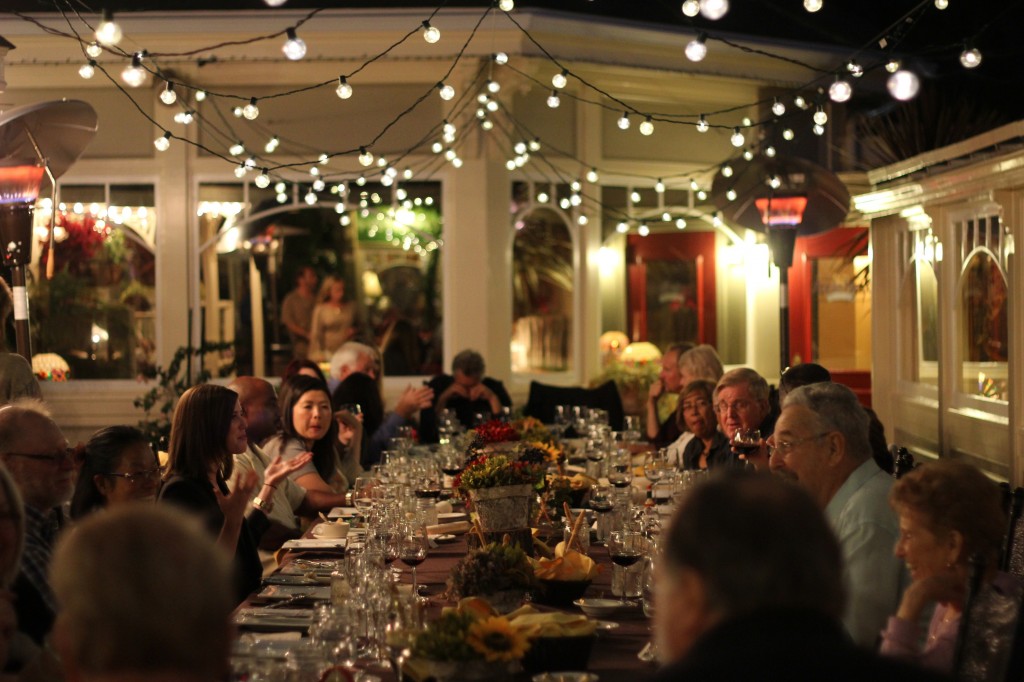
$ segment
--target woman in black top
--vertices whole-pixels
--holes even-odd
[[[737,460],[730,448],[728,440],[718,429],[718,422],[713,402],[714,383],[706,380],[691,381],[685,386],[679,397],[679,412],[684,422],[683,426],[695,436],[686,446],[682,454],[683,469],[713,469],[720,466],[734,466]]]
[[[200,516],[223,548],[234,556],[236,596],[239,602],[258,589],[262,578],[262,569],[257,550],[258,539],[267,528],[272,496],[277,483],[296,468],[306,463],[309,458],[298,458],[286,464],[276,457],[267,468],[261,485],[255,472],[251,471],[234,482],[230,490],[227,483],[233,473],[233,456],[247,449],[246,421],[236,393],[222,386],[205,384],[191,388],[182,395],[173,414],[170,438],[168,470],[158,500],[172,503]],[[250,506],[249,501],[258,485],[259,493]]]

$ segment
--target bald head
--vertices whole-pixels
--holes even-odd
[[[233,380],[227,387],[239,394],[239,402],[246,416],[247,426],[246,432],[249,442],[259,444],[266,440],[277,432],[280,428],[280,416],[275,392],[273,386],[268,382],[260,378],[249,376],[242,376]]]
[[[41,402],[34,399],[22,399],[0,409],[0,460],[5,464],[19,488],[26,505],[42,511],[51,508],[69,500],[75,484],[75,465],[68,451],[66,439]]]

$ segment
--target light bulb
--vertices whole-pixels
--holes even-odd
[[[769,187],[773,189],[779,189],[781,186],[781,179],[776,175],[772,175],[766,181]]]
[[[934,3],[935,7],[940,10],[945,10],[948,6],[948,0],[935,0]]]
[[[832,101],[841,103],[849,100],[852,95],[852,88],[848,81],[838,79],[829,87],[829,96]]]
[[[660,194],[664,193],[666,189],[663,181],[660,177],[655,184],[655,191]]]
[[[803,5],[806,11],[813,13],[817,12],[821,10],[823,6],[823,0],[804,0]]]
[[[701,133],[706,133],[710,127],[704,115],[701,114],[698,121],[696,125],[696,130]]]
[[[699,0],[685,0],[682,4],[681,9],[684,15],[692,18],[698,15],[700,11],[700,4]]]
[[[823,135],[825,131],[825,127],[820,124],[814,124],[812,130],[814,134],[819,136]]]
[[[121,76],[122,80],[130,87],[136,88],[142,86],[147,79],[148,73],[141,65],[142,57],[142,53],[135,53],[130,64],[122,71]]]
[[[103,52],[103,49],[98,42],[91,42],[85,47],[85,51],[88,57],[93,58],[97,58],[101,56]]]
[[[95,35],[96,39],[101,45],[108,46],[116,45],[122,39],[123,35],[122,29],[114,20],[113,15],[104,11],[102,15],[101,21],[96,30]]]
[[[306,55],[307,48],[305,42],[300,38],[298,38],[294,28],[288,28],[286,32],[286,40],[282,47],[282,51],[287,59],[295,61],[300,60]]]
[[[534,138],[533,140],[529,141],[528,146],[529,151],[536,152],[541,149],[541,144],[539,138]]]
[[[177,100],[177,96],[171,83],[167,82],[164,90],[160,94],[160,100],[166,105],[173,105]]]
[[[496,81],[489,79],[486,84],[486,88],[490,93],[495,94],[499,92],[501,88],[500,84]]]
[[[304,195],[304,201],[309,205],[314,205],[317,201],[317,197],[316,193],[311,190]]]
[[[443,150],[443,146],[441,142],[435,141],[431,147],[431,151],[436,154],[440,154]]]
[[[721,167],[721,174],[727,178],[731,177],[734,173],[733,168],[728,164]]]
[[[330,160],[330,155],[325,152],[320,154],[318,158],[318,162],[322,165],[326,165]]]
[[[696,38],[690,41],[685,48],[685,55],[690,61],[699,62],[703,60],[707,54],[707,48],[704,34],[699,34]]]
[[[441,34],[440,30],[433,26],[426,20],[422,22],[422,27],[423,37],[426,42],[432,44],[436,43],[440,40]]]
[[[205,100],[208,94],[203,90],[197,90],[195,94],[195,98],[197,102],[201,102]]]
[[[579,180],[575,180],[570,183],[570,190],[575,193],[581,192],[582,186]]]
[[[815,112],[812,117],[814,123],[821,125],[825,125],[828,120],[828,115],[820,105]]]
[[[170,142],[171,132],[165,132],[162,136],[155,139],[154,144],[155,148],[159,151],[165,151],[170,147]]]
[[[457,157],[457,153],[451,148],[446,148],[444,155],[447,161],[452,161]]]
[[[446,101],[452,100],[455,96],[455,89],[450,85],[443,83],[438,83],[439,94],[442,99]]]
[[[456,132],[456,126],[450,122],[446,119],[444,119],[442,127],[443,133],[446,135],[450,135],[454,136]]]
[[[863,66],[862,66],[857,62],[852,60],[848,62],[846,67],[848,72],[855,78],[859,78],[863,76],[864,72]]]
[[[970,48],[965,48],[963,52],[959,55],[960,62],[965,68],[972,69],[980,65],[982,61],[982,56],[980,52],[977,48],[972,47]]]
[[[691,179],[689,183],[690,188],[692,191],[696,191],[700,189],[699,185],[695,179]]]
[[[885,68],[889,73],[894,73],[898,71],[901,65],[900,61],[895,59],[891,59],[886,63]]]
[[[770,158],[774,158],[777,152],[774,146],[769,145],[769,146],[765,148],[764,152],[766,157]]]
[[[697,196],[698,200],[702,201],[706,200],[708,195],[706,191],[702,189],[697,192]]]
[[[568,73],[565,69],[561,72],[555,74],[552,78],[552,84],[554,88],[559,89],[564,88],[567,83],[567,77]]]
[[[243,116],[248,120],[255,120],[259,115],[259,109],[257,105],[257,100],[255,97],[250,99],[249,103],[243,107],[242,112]]]
[[[621,234],[625,234],[629,231],[629,227],[627,223],[623,222],[619,222],[616,226],[616,231]]]
[[[517,167],[515,160],[510,159],[506,161],[506,168],[511,171],[516,169]]]
[[[486,110],[492,112],[496,112],[499,108],[498,101],[492,100],[486,103]]]
[[[896,99],[902,101],[907,101],[914,98],[917,94],[920,87],[920,81],[916,74],[907,70],[901,69],[891,75],[887,81],[887,88],[891,96]]]
[[[700,4],[700,13],[706,18],[710,20],[720,20],[729,10],[729,4],[728,0],[703,0]]]
[[[752,161],[754,157],[754,156],[753,152],[749,149],[744,150],[742,157],[743,156],[744,160],[748,161]]]
[[[514,8],[514,0],[499,0],[498,6],[502,11],[509,12]]]
[[[593,184],[599,182],[599,175],[596,168],[592,168],[586,175],[586,179],[589,183]]]
[[[548,202],[550,197],[547,193],[542,192],[537,195],[537,202],[543,204]]]
[[[772,113],[776,116],[784,116],[786,109],[785,104],[781,102],[778,98],[775,98],[773,102],[771,107]]]
[[[640,203],[642,198],[639,192],[634,190],[630,195],[630,201],[635,204]]]
[[[256,163],[254,158],[250,156],[243,162],[243,166],[247,172],[252,170],[256,168]]]
[[[262,189],[268,187],[270,183],[270,179],[267,173],[267,169],[265,168],[261,170],[259,175],[255,178],[254,183],[256,186]]]
[[[627,112],[624,112],[618,120],[617,125],[619,129],[623,130],[627,130],[630,126],[630,121]]]
[[[95,72],[94,62],[91,59],[88,63],[84,64],[79,68],[78,72],[80,76],[84,79],[90,79],[94,76]]]
[[[782,133],[782,137],[787,141],[791,141],[794,139],[795,135],[794,131],[790,128],[785,128]]]
[[[358,161],[361,165],[365,167],[369,167],[373,162],[374,158],[373,154],[368,151],[365,147],[360,147]]]
[[[288,0],[263,0],[266,5],[272,7],[279,7],[285,4]]]
[[[247,173],[245,166],[241,164],[234,169],[234,174],[236,178],[241,178]]]
[[[493,55],[494,62],[500,65],[504,65],[508,63],[509,58],[506,52],[498,52]]]
[[[406,168],[402,173],[403,179],[408,180],[412,179],[414,174],[412,170],[410,168]]]
[[[278,193],[276,196],[276,200],[279,204],[283,204],[287,202],[288,198],[287,194],[283,193]]]
[[[367,183],[365,176],[361,175],[356,179],[356,184],[359,186],[363,186]]]
[[[643,222],[638,229],[638,233],[641,237],[645,237],[649,235],[650,231],[648,226]]]
[[[339,76],[339,83],[336,89],[336,93],[339,98],[344,100],[351,98],[353,92],[353,88],[347,81],[346,76]]]
[[[731,201],[735,201],[737,197],[737,194],[735,190],[730,188],[731,189],[727,190],[726,195],[727,200]]]
[[[577,218],[578,225],[583,226],[588,225],[589,221],[588,217],[584,214],[580,214]]]
[[[242,142],[238,141],[229,148],[229,153],[233,156],[238,156],[244,153],[245,150]]]
[[[317,192],[325,190],[326,185],[325,181],[319,178],[312,183],[312,189]]]
[[[639,126],[639,130],[641,134],[645,136],[649,136],[653,134],[654,130],[654,125],[649,115]]]
[[[547,99],[547,106],[550,108],[558,108],[560,105],[560,98],[556,90],[553,90]]]
[[[671,220],[671,215],[668,211],[662,213],[662,221],[665,222],[670,222]]]
[[[279,147],[280,141],[278,137],[274,136],[267,143],[265,146],[265,151],[268,153],[272,153]]]
[[[675,226],[679,229],[681,230],[686,228],[687,227],[687,223],[685,219],[683,218],[678,218],[675,222]]]
[[[800,95],[794,96],[794,105],[803,110],[806,110],[808,106],[806,101],[804,97]]]
[[[731,143],[734,147],[741,147],[745,142],[745,138],[744,136],[738,127],[736,127],[730,139]]]

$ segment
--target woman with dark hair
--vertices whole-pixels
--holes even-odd
[[[136,428],[128,425],[119,425],[97,431],[86,444],[83,456],[83,462],[70,506],[71,518],[78,519],[97,509],[138,500],[154,500],[158,489],[161,472],[158,460],[144,434]]]
[[[272,457],[279,456],[285,461],[291,461],[308,452],[313,458],[289,474],[294,481],[307,490],[337,492],[347,489],[362,471],[356,458],[347,453],[342,456],[338,435],[338,426],[335,421],[327,386],[319,380],[303,375],[295,375],[282,384],[279,397],[282,431],[263,444],[264,453]]]
[[[222,386],[204,383],[189,389],[181,397],[173,413],[170,438],[168,470],[159,494],[159,500],[172,503],[202,517],[209,531],[217,537],[218,542],[234,559],[236,570],[236,598],[241,601],[258,588],[262,577],[262,567],[257,551],[257,541],[269,524],[267,517],[272,508],[272,493],[279,481],[308,462],[308,456],[300,456],[287,463],[276,457],[266,469],[262,486],[250,506],[249,501],[258,483],[258,475],[252,470],[229,489],[226,482],[233,473],[233,455],[245,451],[247,444],[245,417],[236,392]]]
[[[683,469],[709,469],[731,466],[736,463],[736,459],[724,434],[718,430],[718,423],[713,403],[714,382],[706,380],[695,380],[686,385],[679,395],[677,417],[684,430],[695,435],[684,448],[680,457]]]
[[[318,363],[308,359],[300,358],[295,358],[286,367],[282,376],[282,381],[286,381],[293,376],[300,374],[318,379],[326,385],[327,381]]]

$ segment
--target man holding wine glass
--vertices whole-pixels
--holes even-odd
[[[758,469],[768,470],[768,454],[765,439],[773,433],[777,414],[772,408],[769,399],[769,388],[766,380],[754,370],[749,368],[737,368],[725,373],[716,386],[713,397],[720,428],[730,443],[734,452]]]

